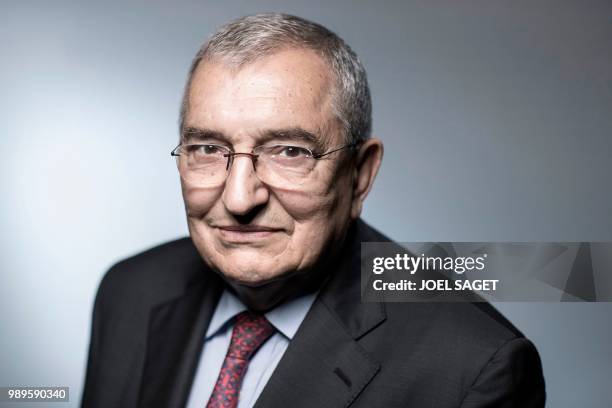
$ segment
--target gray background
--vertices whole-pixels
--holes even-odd
[[[612,241],[612,194],[609,177],[612,171],[612,3],[608,1],[415,1],[373,2],[261,1],[86,2],[72,1],[0,3],[0,178],[0,218],[2,255],[0,259],[0,385],[70,385],[72,406],[76,406],[81,393],[93,296],[102,274],[115,261],[153,245],[187,234],[177,174],[169,153],[176,140],[176,120],[181,91],[189,61],[204,38],[227,19],[258,11],[286,11],[316,20],[340,34],[357,51],[368,69],[374,104],[374,131],[388,146],[381,173],[365,209],[364,218],[398,241]],[[612,407],[612,304],[498,304],[497,306],[536,343],[541,353],[548,387],[549,407]]]

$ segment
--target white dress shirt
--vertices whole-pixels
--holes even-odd
[[[310,294],[287,302],[277,307],[265,314],[266,318],[277,330],[260,348],[251,359],[240,390],[238,408],[249,408],[253,406],[272,374],[315,299],[316,294]],[[230,343],[233,326],[232,317],[248,309],[238,298],[226,289],[218,302],[205,336],[203,349],[187,403],[187,408],[205,408],[213,390]]]

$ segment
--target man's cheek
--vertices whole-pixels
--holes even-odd
[[[219,195],[219,188],[199,188],[183,185],[182,189],[187,215],[189,217],[194,217],[198,218],[204,216],[213,206]]]
[[[274,189],[274,193],[284,210],[297,222],[304,221],[309,221],[313,219],[329,213],[333,206],[334,200],[333,195],[315,191],[297,191]]]

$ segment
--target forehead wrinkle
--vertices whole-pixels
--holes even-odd
[[[309,106],[310,112],[318,112],[319,118],[309,130],[319,135],[320,144],[326,146],[333,145],[338,128],[339,120],[333,108],[334,89],[334,81],[327,62],[316,52],[297,48],[310,54],[321,63],[313,65],[313,69],[309,69],[306,77],[302,78],[301,86],[288,92],[288,97],[300,99],[299,103]],[[296,51],[296,48],[290,47],[237,66],[228,63],[221,58],[216,58],[203,60],[194,74],[194,79],[201,81],[207,76],[207,71],[212,72],[220,69],[232,79],[245,72],[251,67],[258,71],[257,63],[266,64],[265,60],[274,58],[286,51]],[[192,82],[188,91],[187,117],[193,117],[193,99],[196,95],[197,84]],[[279,96],[272,94],[261,96],[267,98],[274,98]],[[226,134],[225,139],[233,139],[233,135]],[[290,65],[280,69],[286,70],[291,69]],[[317,78],[323,80],[318,82]],[[265,64],[262,69],[266,69]],[[247,131],[245,135],[251,133]]]
[[[335,76],[328,63],[320,53],[307,47],[289,45],[281,47],[268,54],[259,55],[255,58],[246,60],[239,64],[236,64],[222,56],[217,56],[211,55],[200,63],[193,75],[194,79],[200,75],[204,75],[207,70],[221,68],[232,80],[251,69],[266,69],[267,62],[277,58],[284,53],[297,51],[311,55],[307,58],[311,61],[317,61],[311,68],[306,76],[302,77],[303,88],[295,91],[303,91],[307,88],[310,92],[309,102],[320,111],[326,110],[334,116],[332,105],[336,85]],[[310,82],[314,78],[322,79],[321,86],[313,87]],[[193,95],[193,81],[188,90],[189,101]],[[281,69],[292,70],[296,68],[289,66]],[[303,73],[294,73],[295,76],[301,76]]]

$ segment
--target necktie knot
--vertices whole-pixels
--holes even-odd
[[[228,352],[228,357],[238,358],[244,360],[249,360],[261,345],[274,333],[275,329],[265,316],[246,311],[236,315],[230,346]]]

